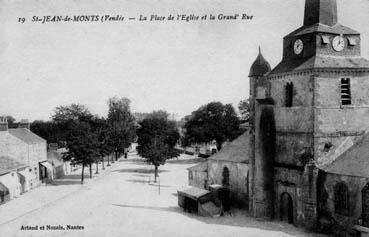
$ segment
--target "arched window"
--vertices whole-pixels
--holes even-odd
[[[293,103],[293,84],[294,83],[290,82],[286,84],[285,89],[285,95],[286,97],[285,102],[285,106],[288,107],[292,107]]]
[[[229,170],[226,166],[225,168],[224,166],[222,176],[223,176],[222,185],[225,186],[229,186]]]
[[[349,193],[347,185],[343,183],[337,183],[334,189],[334,190],[335,212],[344,215],[348,215],[349,203]]]

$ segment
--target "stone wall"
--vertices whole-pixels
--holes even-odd
[[[321,188],[322,189],[321,194],[319,198],[321,208],[320,209],[320,214],[325,216],[329,215],[336,221],[331,231],[335,233],[339,233],[341,231],[346,230],[350,232],[353,226],[358,223],[362,213],[362,199],[361,192],[365,185],[369,182],[369,178],[363,178],[350,176],[346,176],[334,174],[324,173],[324,183]],[[344,215],[340,214],[335,211],[335,202],[334,191],[335,185],[342,182],[347,185],[349,193],[348,213]]]
[[[248,165],[244,163],[240,163],[224,161],[209,160],[208,171],[209,185],[214,184],[222,184],[223,176],[222,177],[224,167],[227,167],[229,170],[229,178],[231,197],[236,204],[244,207],[248,207],[248,169],[249,171]]]
[[[287,75],[277,77],[270,77],[270,94],[271,98],[275,101],[275,107],[285,107],[286,102],[285,89],[286,84],[292,82],[293,84],[293,104],[292,102],[293,107],[305,107],[312,106],[313,102],[313,95],[314,81],[310,74],[306,73]],[[308,122],[308,117],[304,119]]]
[[[315,103],[314,114],[314,153],[318,163],[328,163],[333,161],[336,156],[329,156],[328,161],[326,156],[328,144],[332,150],[349,140],[354,141],[356,138],[361,136],[365,131],[369,129],[369,99],[369,74],[364,72],[347,70],[335,70],[333,71],[319,72],[315,75],[314,105]],[[351,99],[352,105],[341,105],[340,79],[345,77],[350,78],[351,90]]]
[[[207,187],[207,183],[208,177],[207,172],[195,171],[193,171],[189,170],[189,185],[192,186],[204,189],[205,188]]]

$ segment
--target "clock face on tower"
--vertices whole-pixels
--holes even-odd
[[[297,55],[301,54],[301,51],[302,53],[304,47],[303,43],[301,39],[297,39],[294,44],[294,53]]]
[[[338,36],[334,37],[334,38],[332,42],[333,49],[338,52],[342,51],[344,49],[345,45],[345,41],[343,37],[341,36]]]

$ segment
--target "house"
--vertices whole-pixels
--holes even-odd
[[[292,32],[283,38],[283,59],[273,70],[260,51],[250,70],[250,163],[250,180],[249,184],[250,196],[249,208],[252,216],[260,218],[274,218],[311,229],[343,234],[351,234],[355,226],[360,225],[358,229],[369,228],[368,159],[367,155],[369,123],[369,61],[361,56],[361,44],[360,33],[338,23],[336,0],[306,0],[303,26]]]
[[[47,154],[47,158],[48,162],[52,165],[53,169],[53,177],[56,178],[60,178],[64,176],[64,163],[62,157],[62,155],[56,151],[48,151]]]
[[[66,149],[64,148],[59,148],[55,147],[51,148],[51,146],[49,146],[49,150],[47,153],[47,159],[49,163],[53,166],[53,177],[56,178],[60,178],[71,173],[71,168],[70,161],[64,161],[63,156],[63,155],[66,151]]]
[[[208,185],[219,184],[230,189],[230,198],[233,204],[236,204],[241,207],[248,207],[248,201],[249,169],[248,165],[249,159],[249,141],[250,137],[248,132],[246,132],[227,145],[226,145],[217,153],[208,158]]]
[[[59,154],[63,161],[63,164],[64,168],[63,166],[64,175],[69,175],[72,171],[72,162],[69,160],[65,161],[63,158],[64,155],[68,152],[67,148],[63,147],[61,148],[59,148],[56,150]]]
[[[28,184],[29,180],[27,178],[28,166],[13,159],[9,157],[4,156],[0,156],[0,204],[5,202],[18,196],[29,189],[29,185]]]
[[[200,188],[204,188],[208,189],[210,185],[217,184],[230,190],[230,198],[233,204],[235,204],[241,207],[248,207],[248,194],[249,178],[248,173],[249,169],[248,165],[249,151],[250,153],[249,144],[250,134],[246,132],[225,146],[218,152],[209,157],[207,161],[188,168],[189,181],[189,185]]]
[[[12,129],[8,129],[8,124],[6,118],[0,118],[0,156],[4,156],[11,157],[17,161],[26,164],[32,172],[29,178],[30,179],[30,188],[33,188],[41,184],[46,182],[52,178],[52,166],[47,161],[47,152],[46,141],[40,137],[30,131],[30,123],[26,120],[22,120],[20,123],[18,128]]]

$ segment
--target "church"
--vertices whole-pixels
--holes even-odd
[[[361,40],[359,32],[338,23],[336,0],[306,0],[303,26],[283,38],[283,59],[273,70],[260,52],[250,70],[250,100],[249,179],[249,208],[251,215],[258,218],[277,219],[299,226],[314,230],[345,235],[356,231],[369,232],[369,76],[369,61],[361,56]]]

